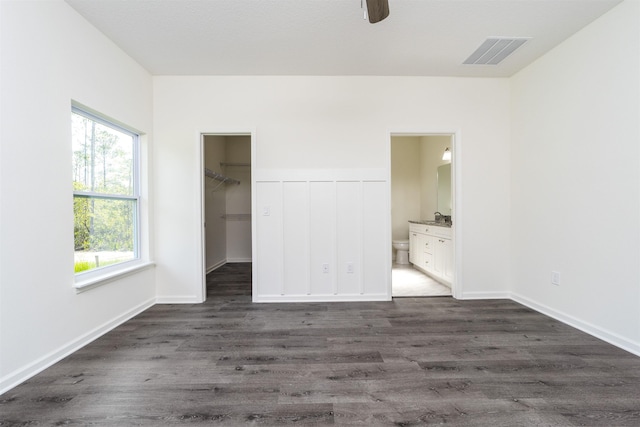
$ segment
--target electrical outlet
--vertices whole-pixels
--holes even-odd
[[[554,285],[558,286],[560,285],[561,277],[560,273],[555,271],[552,271],[551,278],[551,283]]]
[[[350,262],[346,264],[346,272],[350,274],[354,273],[354,264],[351,262]]]
[[[322,263],[322,272],[325,274],[329,273],[329,265],[328,263],[324,263],[323,265]]]
[[[266,205],[262,207],[262,215],[265,216],[270,216],[270,206]]]

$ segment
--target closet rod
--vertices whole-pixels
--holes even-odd
[[[205,176],[214,179],[223,183],[236,184],[240,184],[240,181],[232,178],[227,177],[223,175],[213,171],[205,167],[204,172]]]

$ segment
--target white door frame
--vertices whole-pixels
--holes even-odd
[[[221,128],[217,129],[197,132],[198,148],[199,182],[200,197],[198,199],[198,207],[199,217],[197,234],[199,241],[197,258],[199,261],[199,273],[202,278],[201,289],[201,301],[204,302],[207,294],[206,289],[206,241],[205,218],[205,197],[204,154],[204,136],[250,136],[251,144],[251,221],[252,247],[252,269],[256,266],[256,253],[255,190],[255,181],[256,133],[255,128]],[[256,280],[257,274],[253,270],[252,279],[252,294],[256,294]]]
[[[457,299],[461,299],[463,294],[462,269],[462,243],[461,239],[462,233],[462,190],[461,185],[462,155],[462,141],[460,129],[424,128],[402,129],[402,128],[388,130],[387,151],[388,201],[389,211],[387,228],[389,233],[387,253],[392,253],[391,219],[391,138],[395,136],[431,136],[446,135],[452,137],[452,200],[453,204],[452,209],[452,237],[454,248],[454,276],[452,282],[452,296]],[[388,283],[389,294],[392,295],[392,282],[391,278],[392,264],[392,258],[388,257],[388,269],[389,274]]]

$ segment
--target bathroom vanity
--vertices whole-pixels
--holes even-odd
[[[409,221],[410,225],[409,248],[409,260],[415,267],[442,283],[450,287],[453,277],[453,257],[452,230],[449,224],[437,223],[434,221]]]

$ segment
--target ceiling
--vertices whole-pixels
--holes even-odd
[[[390,0],[390,16],[382,22],[371,24],[363,18],[360,0],[65,0],[70,5],[144,67],[153,75],[368,75],[509,77],[609,10],[622,0]],[[487,38],[492,36],[531,37],[529,41],[498,65],[463,65],[464,60]]]

